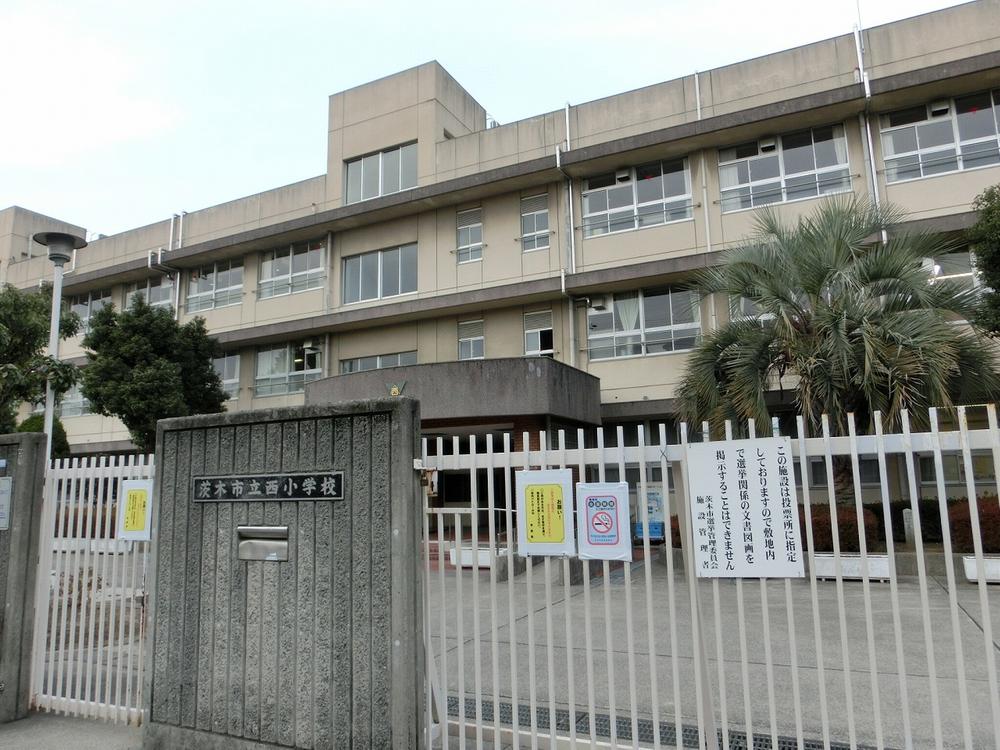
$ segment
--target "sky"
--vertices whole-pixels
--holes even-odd
[[[283,0],[265,3],[254,0],[0,0],[0,209],[14,204],[86,227],[90,235],[111,234],[325,173],[328,95],[436,58],[499,122],[505,123],[594,99],[852,31],[859,18],[868,27],[959,3],[942,0],[769,0],[763,3],[740,0],[550,0],[504,0],[497,2],[418,0]]]

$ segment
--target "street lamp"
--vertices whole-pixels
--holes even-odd
[[[50,323],[49,354],[54,359],[58,359],[60,314],[63,277],[63,265],[72,259],[74,250],[85,247],[87,243],[84,238],[72,234],[57,232],[41,232],[33,235],[33,240],[37,243],[48,247],[48,258],[53,262],[54,268]],[[54,393],[50,376],[46,385],[46,399],[44,417],[44,429],[46,436],[45,466],[47,471],[50,465],[54,414]]]

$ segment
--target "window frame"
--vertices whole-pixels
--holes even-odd
[[[341,359],[339,363],[339,375],[345,375],[391,368],[395,367],[412,366],[418,364],[417,350],[407,350],[405,351]],[[375,367],[360,368],[360,365],[363,361],[375,359]],[[390,362],[388,358],[395,358],[395,362]],[[358,367],[352,367],[351,363],[357,363]],[[405,362],[401,361],[404,356],[408,359]]]
[[[113,303],[113,290],[110,286],[70,296],[65,299],[64,303],[69,311],[76,312],[80,319],[81,324],[78,336],[85,334],[90,331],[90,320],[98,311]],[[79,312],[79,308],[83,307],[82,298],[87,297],[85,316]],[[100,303],[98,307],[95,303]]]
[[[481,262],[483,258],[483,251],[485,247],[484,236],[484,226],[481,206],[456,212],[456,257],[458,265],[477,262]],[[461,216],[478,213],[478,221],[470,222],[463,226]],[[478,228],[479,237],[478,241],[471,241],[473,228]],[[463,229],[469,233],[469,242],[463,243],[462,238]]]
[[[240,378],[241,356],[240,352],[228,352],[219,357],[213,358],[213,368],[219,376],[222,383],[223,389],[229,397],[230,401],[238,399],[240,390]],[[227,378],[226,375],[227,364],[235,359],[235,373],[233,377]]]
[[[341,292],[342,304],[347,305],[393,298],[418,293],[418,246],[416,242],[350,255],[342,258],[341,271]],[[362,297],[364,264],[363,258],[377,254],[378,261],[377,295],[373,297]],[[383,290],[385,278],[385,257],[392,252],[398,252],[398,277],[398,285],[401,291],[391,294],[385,294]],[[402,292],[403,282],[404,250],[408,251],[412,248],[413,258],[413,288]],[[358,263],[358,299],[348,299],[348,264],[356,259]]]
[[[255,355],[254,384],[254,398],[294,394],[303,392],[306,384],[322,377],[324,351],[322,345],[314,345],[308,339],[274,346],[266,346],[257,348]],[[286,368],[284,372],[276,372],[261,377],[261,355],[268,352],[275,352],[283,349],[285,356]],[[312,367],[305,367],[310,356],[316,357]],[[295,368],[296,361],[302,361],[303,367]],[[295,360],[300,350],[302,354],[301,360]]]
[[[610,308],[603,310],[588,309],[587,322],[587,344],[588,362],[611,361],[653,356],[665,356],[689,352],[697,347],[703,334],[702,312],[701,307],[703,298],[696,292],[683,286],[667,286],[625,290],[607,295],[611,300]],[[661,296],[665,291],[668,295],[668,308],[672,322],[674,313],[673,293],[683,293],[694,295],[693,311],[694,323],[673,323],[663,326],[646,326],[646,297]],[[616,296],[635,293],[638,307],[636,328],[619,331],[615,330]],[[651,344],[647,334],[662,334],[670,332],[671,350],[650,352],[648,348]],[[591,318],[611,314],[611,332],[592,334]],[[693,343],[689,348],[677,349],[674,343],[679,339],[693,338]],[[619,347],[629,347],[640,346],[640,353],[618,354]],[[610,346],[611,356],[594,356],[595,349],[604,349]],[[681,331],[696,331],[692,336],[676,336]],[[594,340],[610,342],[600,346],[594,347]],[[630,339],[619,343],[618,337]],[[652,345],[665,343],[653,340]]]
[[[601,192],[608,193],[613,189],[624,187],[626,183],[614,183],[592,188],[588,184],[603,177],[614,177],[615,173],[605,173],[586,178],[581,193],[581,231],[584,239],[588,239],[626,232],[674,224],[693,220],[693,202],[691,171],[688,156],[677,159],[665,159],[628,167],[629,175],[628,183],[632,193],[630,221],[631,225],[613,230],[612,225],[625,221],[627,205],[611,210],[609,196],[605,200],[605,210],[588,212],[588,198]],[[664,165],[681,162],[686,192],[657,200],[640,202],[638,194],[638,170],[658,165],[660,169],[660,180],[664,175]],[[650,213],[643,214],[641,208],[661,205],[664,221],[653,224],[642,224],[642,217],[654,215]],[[667,219],[668,206],[683,203],[686,216],[674,219]],[[603,216],[607,218],[598,224],[593,218]],[[593,229],[606,225],[606,231],[597,232]]]
[[[555,351],[554,322],[551,308],[547,309],[537,310],[522,313],[522,319],[524,354],[525,357],[539,357],[543,356],[554,357]],[[549,317],[548,326],[538,326],[529,328],[528,321],[529,316],[542,314],[540,313],[548,313]],[[546,349],[541,346],[542,342],[541,335],[545,331],[549,332],[551,339],[551,344],[550,348]],[[529,335],[537,335],[538,339],[538,346],[534,348],[529,347]]]
[[[458,322],[458,361],[478,360],[485,359],[485,339],[484,320],[480,318],[476,319],[462,320]],[[479,334],[474,336],[463,336],[463,326],[468,326],[471,325],[479,325]],[[470,356],[463,356],[463,344],[468,344],[471,352]],[[475,354],[477,341],[479,345],[479,354]]]
[[[127,307],[131,307],[136,297],[141,295],[150,307],[163,307],[168,308],[172,311],[174,307],[174,296],[177,288],[172,275],[167,274],[156,277],[149,277],[143,282],[135,282],[126,286],[126,301]],[[167,285],[170,290],[166,300],[159,300],[155,302],[149,302],[150,291],[154,286],[150,283],[155,280],[160,282],[154,288],[163,288]]]
[[[799,130],[793,130],[774,136],[775,146],[773,151],[761,152],[760,141],[768,139],[758,139],[718,149],[719,202],[721,213],[728,214],[754,210],[766,205],[778,205],[816,199],[831,195],[847,193],[853,191],[853,176],[851,172],[851,156],[846,124],[841,122]],[[784,139],[809,131],[814,165],[812,169],[787,173],[784,154],[791,149],[785,148]],[[840,138],[843,142],[845,161],[831,166],[816,167],[816,131],[827,128],[834,130],[833,142],[838,138],[836,130],[840,129]],[[813,176],[817,194],[790,198],[788,180],[806,177]],[[754,179],[751,174],[751,164],[755,161],[761,162],[773,156],[777,159],[777,176]],[[738,182],[727,188],[723,187],[723,170],[728,167],[735,167],[738,173],[740,163],[747,163],[748,182]],[[846,172],[833,182],[846,181],[846,188],[832,190],[822,190],[823,175]],[[753,143],[758,151],[754,156],[744,156],[723,160],[723,153],[730,150],[735,151]],[[775,186],[780,199],[755,202],[754,188],[773,187],[768,193],[757,192],[758,196],[775,194]],[[742,201],[741,190],[748,190],[747,196],[751,205],[727,208],[727,200],[734,196]]]
[[[522,252],[526,253],[549,249],[551,245],[550,239],[551,233],[549,221],[549,192],[521,197],[520,206],[521,235],[520,239]],[[525,203],[531,201],[540,199],[544,197],[545,207],[540,209],[525,211]],[[531,232],[525,233],[524,225],[526,217],[531,217],[532,225],[536,228]],[[546,228],[542,230],[537,229],[538,217],[543,214],[545,215]],[[544,238],[544,246],[538,243]]]
[[[259,260],[260,264],[258,274],[258,300],[274,298],[321,288],[326,275],[327,238],[290,244],[282,248],[276,248],[262,252]],[[304,249],[308,260],[309,254],[318,251],[319,263],[317,267],[295,272],[294,267],[295,254]],[[272,263],[279,259],[279,252],[281,257],[287,259],[288,270],[285,274],[263,277],[265,264],[269,259]],[[301,284],[297,289],[296,283]]]
[[[189,313],[211,310],[242,304],[245,269],[244,260],[241,258],[219,261],[192,270],[187,273],[188,281],[188,291],[185,303],[185,310]],[[200,274],[211,268],[212,289],[204,292],[191,293],[191,285],[196,273]],[[240,268],[240,283],[222,287],[218,287],[218,277],[222,265],[228,266],[222,271],[231,273],[234,268]]]
[[[60,396],[56,409],[56,414],[60,419],[91,415],[93,414],[89,400],[83,395],[82,390],[81,383],[78,382]]]
[[[418,160],[417,141],[413,140],[396,146],[355,157],[344,162],[344,205],[350,205],[375,198],[398,193],[415,188],[418,184]],[[364,196],[364,161],[378,155],[378,190],[374,195]],[[384,187],[384,167],[386,155],[393,153],[399,154],[398,175],[399,189],[386,191]],[[403,150],[412,148],[413,160],[413,184],[404,186],[403,181]],[[352,164],[358,164],[362,170],[360,174],[361,196],[351,201],[350,188],[350,180],[351,168]]]
[[[886,124],[893,115],[918,109],[921,105],[894,110],[880,114],[880,139],[884,178],[888,186],[948,174],[1000,166],[1000,87],[948,99],[948,114],[934,115],[931,111],[931,102],[923,103],[924,117],[920,120],[914,120],[894,126]],[[959,124],[958,101],[981,95],[989,96],[991,106],[989,108],[993,115],[994,135],[982,136],[962,140]],[[950,142],[921,148],[919,126],[935,122],[950,122],[952,138]],[[985,152],[963,152],[963,146],[992,143],[996,146],[998,161],[968,167],[964,165],[966,155]],[[889,155],[887,146],[890,135],[913,128],[917,148]],[[926,172],[927,161],[924,157],[950,153],[952,157],[944,159],[944,163],[954,160],[955,168]],[[918,175],[889,179],[897,165],[889,163],[915,158],[913,162],[899,165],[910,170],[916,168]]]

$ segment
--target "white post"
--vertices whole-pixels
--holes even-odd
[[[63,268],[64,262],[56,259],[54,266],[50,326],[50,334],[48,348],[50,356],[54,359],[58,359],[59,340],[59,325],[61,314],[61,299],[63,280]],[[54,417],[54,400],[55,396],[51,376],[47,379],[44,419],[44,431],[46,435],[45,463],[46,471],[50,465],[52,444],[52,436]]]

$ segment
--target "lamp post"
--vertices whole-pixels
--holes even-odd
[[[87,243],[84,238],[72,234],[57,232],[41,232],[33,235],[33,240],[37,243],[48,247],[48,258],[53,262],[54,268],[50,324],[49,353],[52,358],[58,359],[59,338],[59,325],[61,314],[61,301],[63,278],[63,265],[72,259],[74,250],[85,247]],[[54,392],[50,376],[46,385],[46,397],[44,417],[44,429],[46,436],[45,466],[47,471],[50,466],[54,415]]]

